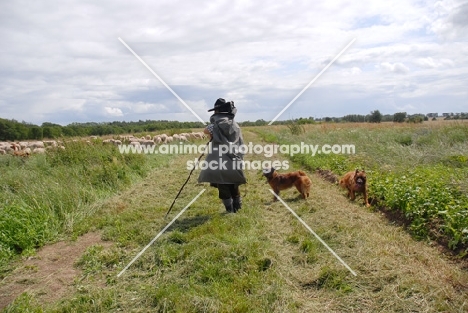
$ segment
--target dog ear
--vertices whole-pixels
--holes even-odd
[[[359,173],[359,169],[356,169],[355,172],[355,174],[358,174]]]

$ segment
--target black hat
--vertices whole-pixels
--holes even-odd
[[[220,98],[216,100],[216,101],[213,109],[208,110],[208,112],[212,111],[217,110],[221,113],[232,113],[233,109],[235,108],[234,103],[233,101],[226,102],[225,99],[221,98]]]

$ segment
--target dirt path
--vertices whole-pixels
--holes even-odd
[[[263,190],[263,200],[267,204],[262,215],[269,239],[278,253],[275,262],[277,270],[288,283],[292,296],[298,304],[300,312],[317,312],[322,311],[333,312],[432,312],[436,311],[455,312],[466,312],[468,308],[468,276],[466,270],[461,269],[460,264],[452,262],[435,247],[414,240],[400,227],[391,224],[382,214],[368,210],[362,203],[362,198],[358,198],[355,203],[348,201],[343,190],[313,173],[308,173],[312,181],[311,197],[306,201],[299,199],[297,191],[293,189],[281,193],[281,197],[357,274],[356,278],[299,223],[295,217],[280,203],[271,201],[272,195],[266,191],[269,186],[263,182],[256,182],[254,189]],[[319,253],[307,253],[308,245],[316,247]],[[258,178],[250,173],[250,182]]]
[[[73,284],[75,279],[80,276],[80,271],[74,267],[74,264],[89,246],[98,244],[108,248],[112,243],[103,241],[102,242],[100,233],[95,232],[88,233],[71,242],[63,241],[48,245],[38,250],[36,255],[24,261],[8,276],[0,283],[0,310],[4,308],[18,296],[24,292],[28,292],[36,295],[38,300],[45,302],[53,302],[61,298],[69,291],[69,287]]]

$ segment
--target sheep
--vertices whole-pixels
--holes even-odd
[[[28,147],[32,148],[34,152],[35,147],[36,148],[45,148],[44,142],[40,141],[37,141],[29,143]]]
[[[153,146],[155,144],[153,140],[143,140],[139,143],[142,145],[147,146]]]
[[[28,147],[23,150],[23,151],[29,155],[33,152],[32,151],[31,148]]]
[[[14,151],[13,152],[19,151],[21,150],[21,146],[17,143],[14,143],[14,142],[10,144],[10,148]]]
[[[188,138],[187,140],[186,136],[182,135],[180,135],[179,138],[180,141],[187,141],[188,143]]]
[[[173,142],[174,138],[171,136],[167,136],[166,140],[166,144],[167,143]]]
[[[46,141],[43,141],[43,142],[45,146],[46,147],[50,146],[53,147],[57,147],[57,142],[54,140],[50,140]]]
[[[7,142],[0,142],[0,154],[2,155],[6,154],[12,150],[11,148],[11,144]]]
[[[168,135],[164,134],[161,134],[160,136],[162,143],[166,143],[167,141]]]
[[[198,139],[204,139],[204,135],[203,132],[193,132],[192,134],[193,138]]]
[[[20,144],[18,143],[11,143],[10,148],[10,150],[14,156],[26,157],[30,155],[31,153],[31,149],[28,147],[24,149],[22,149]]]
[[[35,148],[31,151],[34,153],[42,154],[47,152],[46,151],[45,148],[42,148],[39,147]]]
[[[27,142],[18,142],[19,146],[20,144],[21,149],[26,149],[24,148],[28,147],[29,143]]]

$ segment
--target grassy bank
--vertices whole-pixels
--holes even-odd
[[[92,145],[84,142],[67,142],[64,149],[51,150],[46,154],[33,155],[28,158],[20,158],[9,155],[0,156],[0,170],[1,174],[0,187],[0,263],[5,267],[9,260],[18,255],[30,255],[36,248],[64,237],[77,236],[89,230],[90,221],[99,205],[100,201],[119,191],[145,176],[151,168],[167,162],[167,157],[151,158],[136,154],[123,155],[113,146],[97,143]]]
[[[398,124],[331,124],[309,125],[303,127],[304,133],[293,135],[288,127],[264,128],[253,129],[267,141],[281,144],[304,143],[322,146],[326,144],[339,145],[354,144],[355,154],[303,154],[296,154],[290,158],[311,169],[328,169],[339,175],[356,168],[365,169],[368,174],[371,197],[378,201],[378,205],[400,212],[408,222],[411,233],[418,238],[430,238],[439,240],[448,247],[465,255],[468,251],[468,123],[437,123],[429,122],[420,125]]]

